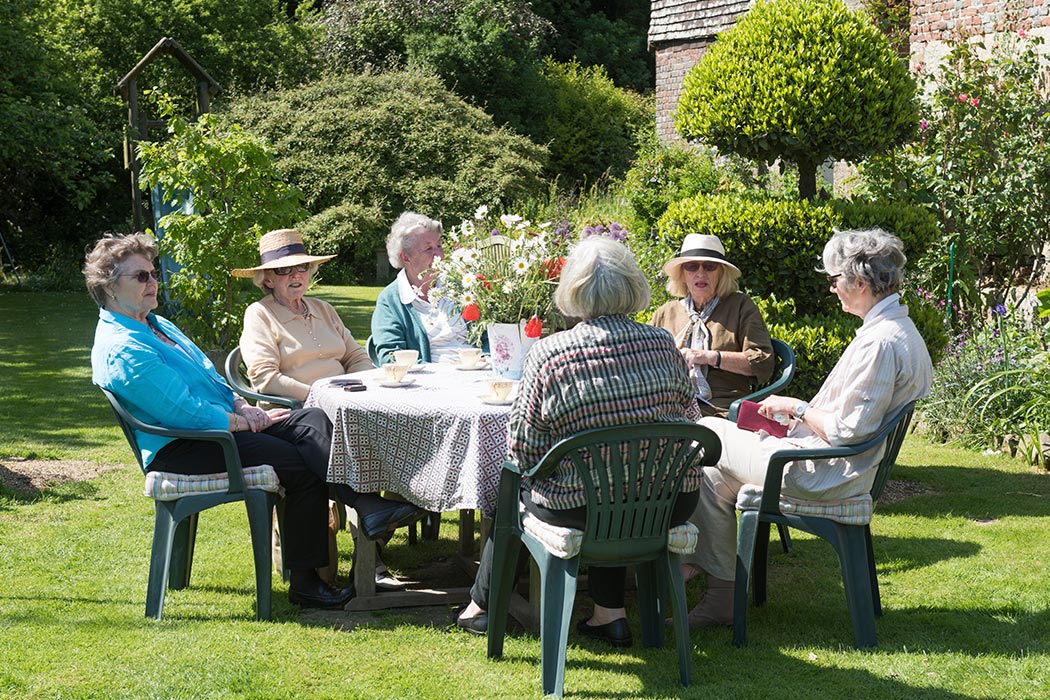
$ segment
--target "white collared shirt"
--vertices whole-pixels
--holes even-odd
[[[430,347],[432,362],[451,362],[458,361],[458,351],[463,348],[473,347],[468,343],[468,327],[452,300],[442,297],[433,302],[423,299],[419,296],[415,287],[409,283],[406,272],[403,268],[397,275],[398,292],[401,302],[412,307],[417,314],[427,334]]]

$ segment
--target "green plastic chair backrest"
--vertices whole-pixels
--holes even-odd
[[[740,404],[744,401],[758,401],[785,388],[791,382],[796,370],[796,356],[791,346],[773,337],[771,341],[775,358],[775,365],[770,381],[747,395],[737,399],[731,403],[727,417],[731,422],[736,422]]]
[[[145,474],[146,470],[142,460],[142,454],[138,444],[132,425],[134,419],[123,407],[115,396],[108,390],[103,388],[102,390],[115,414],[118,422],[128,442],[132,449],[140,468]]]
[[[300,401],[287,397],[264,394],[254,390],[247,380],[242,371],[243,364],[240,347],[236,346],[228,354],[224,365],[224,369],[227,381],[232,389],[240,396],[253,401],[262,401],[291,408],[301,408],[302,404]]]
[[[540,479],[565,460],[572,463],[583,484],[587,515],[581,554],[584,561],[630,563],[651,558],[652,553],[666,548],[671,513],[690,467],[714,464],[722,451],[717,435],[704,426],[680,421],[593,429],[579,433],[556,444],[537,465],[533,478]]]
[[[915,402],[910,402],[901,408],[887,425],[891,427],[886,438],[886,446],[885,451],[877,467],[876,477],[870,492],[873,501],[877,501],[881,494],[889,477],[909,428],[915,407]]]

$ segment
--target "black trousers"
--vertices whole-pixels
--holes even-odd
[[[626,567],[608,567],[588,566],[589,591],[595,604],[607,608],[623,608],[625,600]],[[563,510],[549,509],[535,503],[531,500],[531,490],[523,484],[521,498],[526,510],[545,522],[560,526],[583,529],[586,522],[586,507]],[[484,545],[478,571],[470,593],[472,600],[482,608],[488,610],[488,599],[490,591],[494,549],[491,529]],[[671,526],[681,525],[687,521],[698,504],[699,490],[679,494],[671,514]],[[519,572],[527,554],[523,547],[522,557],[519,561]]]
[[[258,433],[240,431],[233,433],[243,467],[267,464],[273,466],[285,491],[285,516],[283,534],[284,565],[293,570],[320,568],[328,564],[328,509],[329,487],[326,480],[332,436],[332,424],[320,408],[293,410],[287,418]],[[190,439],[176,439],[161,449],[149,466],[150,471],[165,471],[190,475],[217,473],[225,471],[222,449],[217,443]]]

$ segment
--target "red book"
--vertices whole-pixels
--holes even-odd
[[[782,438],[786,436],[788,430],[788,426],[761,415],[757,412],[761,404],[751,401],[743,401],[740,405],[737,417],[737,427],[756,432],[761,430],[775,437]]]

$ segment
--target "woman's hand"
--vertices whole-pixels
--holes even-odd
[[[680,351],[686,363],[689,368],[705,365],[715,366],[718,361],[718,352],[710,350],[700,350],[689,348],[680,348]]]
[[[795,407],[802,403],[800,399],[775,395],[770,395],[761,401],[758,411],[760,415],[775,420],[774,415],[785,415],[788,417],[793,417]]]
[[[248,429],[254,432],[259,432],[264,430],[271,426],[275,421],[268,411],[244,403],[235,407],[235,413],[245,419],[248,425]],[[276,410],[284,410],[285,414],[280,416],[277,420],[282,419],[287,415],[287,409],[273,409]]]

